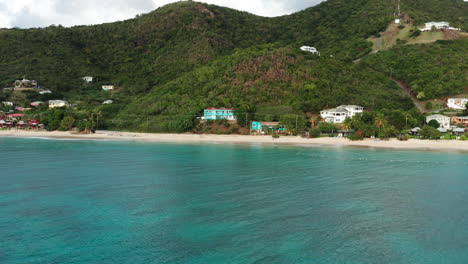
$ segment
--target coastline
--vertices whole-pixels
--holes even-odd
[[[240,144],[262,144],[285,145],[317,146],[356,147],[385,148],[389,149],[440,150],[445,150],[468,151],[468,141],[452,140],[427,140],[411,139],[407,141],[400,141],[393,139],[386,141],[367,139],[360,141],[351,141],[345,138],[332,138],[328,137],[309,139],[293,136],[283,136],[275,140],[270,136],[229,135],[193,134],[168,134],[146,133],[127,132],[111,131],[98,131],[94,134],[79,134],[67,131],[54,131],[50,132],[46,131],[8,130],[0,130],[0,137],[39,138],[64,139],[89,140],[111,140],[122,141],[145,142],[182,143],[217,143]]]

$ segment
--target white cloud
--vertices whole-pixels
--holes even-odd
[[[63,0],[0,0],[0,28],[11,27],[19,27],[23,28],[34,27],[42,27],[54,24],[66,26],[96,24],[121,20],[131,18],[138,14],[150,12],[158,7],[177,1],[173,0]],[[287,14],[312,6],[320,2],[321,0],[251,0],[205,0],[204,2],[232,8],[264,16],[275,16]]]

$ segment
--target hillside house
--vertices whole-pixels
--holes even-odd
[[[449,98],[447,101],[447,107],[451,109],[461,110],[465,110],[466,108],[466,104],[468,104],[468,98]]]
[[[454,30],[459,31],[462,29],[451,27],[450,26],[449,22],[427,22],[426,24],[425,22],[425,27],[419,30],[423,32],[426,31],[430,31],[434,28],[437,30]]]
[[[48,90],[41,90],[43,91],[39,91],[39,94],[43,95],[46,94],[52,94],[52,91]]]
[[[457,136],[461,136],[462,135],[466,132],[468,131],[464,128],[456,128],[452,130],[452,134]]]
[[[452,116],[451,119],[451,123],[455,125],[461,125],[467,127],[468,127],[468,116]]]
[[[14,106],[14,103],[12,102],[5,101],[1,103],[5,106]]]
[[[38,101],[34,102],[33,101],[30,105],[34,107],[38,107],[44,104],[44,102]]]
[[[67,101],[61,100],[50,100],[49,103],[49,107],[50,109],[54,108],[67,107],[69,106],[69,103]]]
[[[110,91],[114,90],[114,86],[112,85],[103,85],[102,88],[102,90],[106,91]]]
[[[286,131],[286,128],[283,126],[278,122],[266,122],[252,121],[251,126],[251,130],[263,134],[267,131],[282,132]]]
[[[440,127],[447,129],[450,129],[450,124],[451,118],[447,116],[438,114],[434,115],[431,115],[426,117],[426,123],[428,123],[433,120],[435,120],[439,123]]]
[[[303,51],[309,52],[311,53],[320,55],[320,52],[314,47],[307,46],[303,46],[299,48]]]
[[[204,115],[201,120],[224,120],[233,121],[237,120],[234,111],[236,110],[233,108],[208,108],[204,110]]]
[[[351,118],[358,114],[359,114],[363,113],[364,109],[363,107],[355,105],[341,105],[336,108],[325,110],[324,110],[320,112],[321,116],[326,122],[336,124],[340,124],[344,122],[346,118]]]
[[[113,102],[113,100],[107,100],[102,103],[105,105],[112,104]]]
[[[82,80],[87,83],[92,83],[93,81],[93,77],[91,76],[86,76],[82,77]]]
[[[24,78],[21,80],[16,80],[14,84],[14,90],[17,91],[34,90],[38,88],[38,85],[37,81],[33,80],[28,80]]]

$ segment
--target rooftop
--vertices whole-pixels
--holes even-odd
[[[437,114],[433,115],[427,116],[427,118],[450,118],[447,116],[439,114]]]
[[[204,110],[236,110],[233,108],[223,108],[225,107],[219,108],[215,108],[211,107]]]

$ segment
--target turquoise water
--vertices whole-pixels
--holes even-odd
[[[0,263],[188,263],[199,264],[222,263],[377,263],[381,264],[420,263],[468,263],[468,154],[345,148],[323,148],[221,145],[180,145],[113,142],[70,141],[0,138],[1,171],[0,178]]]

